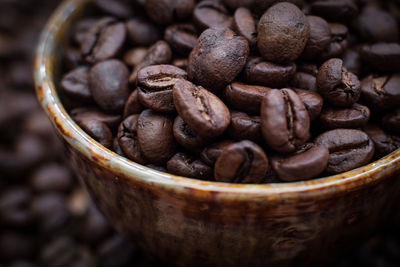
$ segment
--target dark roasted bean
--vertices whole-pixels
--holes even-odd
[[[376,155],[379,157],[383,157],[400,148],[400,137],[398,136],[389,134],[383,130],[377,125],[373,124],[368,124],[368,125],[364,127],[364,130],[368,135],[375,145]]]
[[[147,46],[151,45],[156,42],[162,38],[162,30],[156,25],[150,21],[145,19],[141,17],[135,17],[130,19],[126,22],[127,36],[129,40],[133,45],[138,46]]]
[[[250,116],[245,113],[233,111],[231,114],[231,122],[228,129],[228,133],[231,138],[238,141],[243,140],[249,140],[258,143],[262,143],[261,124],[261,118],[258,116]]]
[[[257,43],[257,33],[256,22],[250,10],[246,8],[242,7],[241,7],[237,9],[236,10],[233,17],[233,27],[237,34],[241,35],[242,36],[249,42],[250,47],[255,48]]]
[[[202,31],[208,28],[216,28],[214,27],[224,28],[231,27],[233,20],[225,6],[221,2],[210,0],[206,0],[198,3],[195,8],[193,14],[193,20],[197,27]]]
[[[169,43],[173,51],[183,56],[188,56],[197,43],[197,38],[198,38],[196,30],[193,24],[177,24],[176,25],[172,25],[166,28],[164,35],[164,39]]]
[[[388,131],[400,134],[400,108],[397,108],[396,110],[384,116],[382,120],[382,126]]]
[[[140,150],[138,138],[137,134],[138,128],[138,122],[139,114],[131,115],[126,118],[120,125],[118,131],[118,137],[117,135],[119,145],[124,154],[130,159],[138,163],[143,164],[146,162]]]
[[[89,108],[77,108],[73,109],[70,113],[72,117],[78,124],[82,122],[82,121],[95,120],[99,121],[106,124],[111,128],[109,129],[114,129],[118,126],[122,119],[120,114],[111,114],[105,113],[101,111],[96,108],[92,108],[88,107]]]
[[[212,169],[207,165],[200,160],[197,160],[183,153],[176,153],[167,163],[167,171],[173,174],[191,178],[204,179],[211,180],[213,176]]]
[[[136,47],[132,49],[127,51],[124,55],[123,58],[124,63],[129,66],[132,67],[139,65],[146,55],[148,50],[147,48],[143,47]]]
[[[396,72],[400,71],[400,44],[396,43],[378,43],[376,44],[363,46],[361,50],[361,57],[363,62],[367,64],[371,68],[379,72]]]
[[[200,136],[186,123],[184,121],[180,116],[177,116],[174,121],[173,130],[174,136],[177,142],[182,146],[187,149],[194,149],[203,147],[208,144],[210,140],[206,138]]]
[[[79,126],[89,135],[97,141],[102,145],[107,148],[111,148],[112,146],[112,140],[113,138],[112,133],[109,127],[104,123],[98,120],[90,119],[92,120],[83,120],[79,122]]]
[[[328,129],[343,128],[360,128],[367,124],[369,120],[370,116],[370,111],[368,107],[355,103],[352,107],[347,108],[343,108],[325,107],[322,111],[319,117],[319,120],[324,127]]]
[[[89,86],[88,78],[89,74],[89,68],[85,66],[79,67],[75,69],[64,75],[61,81],[61,85],[62,93],[73,100],[82,103],[88,103],[93,102],[91,92]]]
[[[296,72],[298,73],[294,74],[293,78],[290,83],[294,88],[297,88],[315,92],[317,91],[317,86],[316,77],[313,75],[303,72]]]
[[[195,0],[180,0],[176,1],[164,0],[146,0],[145,6],[147,14],[152,20],[160,24],[168,25],[172,23],[176,20],[183,20],[191,15],[195,6]]]
[[[128,98],[125,104],[124,108],[123,117],[126,118],[131,115],[136,114],[140,114],[143,109],[144,109],[142,104],[140,103],[139,99],[138,90],[134,90]]]
[[[299,89],[295,89],[295,91],[300,98],[304,104],[305,107],[308,112],[311,121],[315,119],[320,115],[323,105],[323,99],[318,93],[311,91]]]
[[[234,141],[227,140],[216,143],[204,148],[200,155],[201,158],[203,162],[204,162],[210,166],[214,166],[215,163],[217,159],[223,150],[228,146],[234,143],[232,142]]]
[[[311,9],[312,13],[325,18],[332,21],[348,21],[356,17],[358,13],[358,9],[356,4],[351,0],[319,0],[321,1],[316,1],[311,4]]]

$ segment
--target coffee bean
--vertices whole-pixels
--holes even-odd
[[[81,57],[81,53],[79,49],[70,47],[66,47],[63,52],[62,57],[63,65],[64,65],[66,70],[72,70],[78,68],[81,63],[82,59]]]
[[[263,136],[268,145],[275,150],[282,153],[290,153],[296,150],[307,141],[310,136],[310,119],[307,111],[300,97],[293,91],[289,89],[282,89],[280,90],[274,89],[266,93],[261,106],[261,126]]]
[[[137,134],[138,128],[138,122],[139,114],[134,114],[136,115],[131,115],[126,118],[120,125],[118,131],[118,136],[117,136],[120,147],[124,154],[130,159],[138,163],[142,164],[147,163],[143,156],[140,150],[138,138]]]
[[[76,244],[70,237],[64,236],[59,237],[55,238],[46,244],[40,254],[40,262],[42,266],[51,267],[49,266],[59,267],[70,266],[77,254],[77,249]]]
[[[170,26],[166,28],[164,35],[164,39],[169,43],[173,51],[183,56],[188,56],[197,43],[197,33],[194,25],[190,24],[176,24]]]
[[[400,137],[395,135],[392,135],[381,129],[378,125],[372,124],[368,124],[368,125],[364,127],[364,131],[367,133],[369,137],[373,142],[375,146],[376,154],[378,157],[382,157],[387,155],[400,148]]]
[[[128,5],[128,1],[118,0],[112,0],[114,1],[106,0],[94,0],[95,4],[97,8],[98,8],[103,12],[107,13],[107,14],[121,18],[126,19],[132,16],[133,15],[133,11],[131,7],[130,2]]]
[[[311,4],[311,9],[312,13],[327,19],[331,21],[348,21],[356,17],[358,13],[358,9],[356,4],[351,0],[319,0],[321,1],[316,1]]]
[[[358,101],[361,92],[360,87],[360,83],[357,76],[347,71],[343,66],[343,60],[335,58],[327,61],[320,67],[317,77],[318,91],[324,98],[333,105],[339,107],[349,107]]]
[[[71,71],[64,75],[61,81],[61,85],[62,93],[73,100],[82,103],[89,103],[93,102],[91,93],[88,82],[89,68],[84,66],[85,67],[79,67]]]
[[[283,2],[289,2],[295,5],[299,8],[302,9],[304,5],[304,1],[302,0],[255,0],[255,4],[254,11],[255,13],[261,15],[268,9],[272,6],[278,3]]]
[[[166,41],[158,41],[148,49],[146,54],[140,63],[140,64],[136,65],[131,74],[129,78],[129,82],[132,84],[136,84],[137,75],[139,70],[144,67],[151,66],[149,65],[167,64],[171,61],[172,53],[171,49]]]
[[[200,160],[197,160],[183,153],[176,153],[167,163],[167,168],[168,172],[177,175],[191,178],[195,178],[204,180],[208,180],[212,179],[213,175],[212,169]]]
[[[293,87],[310,91],[316,92],[317,90],[317,88],[316,77],[310,74],[303,72],[298,72],[294,74],[293,78],[290,83]]]
[[[228,146],[234,143],[235,142],[228,140],[227,140],[216,143],[204,148],[200,155],[201,160],[210,166],[214,166],[215,163],[217,159],[223,150]]]
[[[361,57],[363,62],[367,64],[371,68],[379,72],[396,72],[400,71],[400,44],[396,43],[378,43],[376,44],[363,46],[361,50]]]
[[[216,96],[202,87],[200,86],[196,86],[189,81],[181,80],[173,86],[173,97],[176,109],[177,109],[178,113],[187,124],[197,133],[201,136],[211,138],[216,137],[224,133],[230,122],[230,114],[228,109],[222,101]]]
[[[125,104],[124,108],[123,117],[126,118],[131,115],[136,114],[140,114],[141,112],[144,108],[142,104],[140,103],[139,99],[138,90],[134,90],[128,98]]]
[[[196,25],[200,31],[204,31],[208,28],[227,28],[231,27],[233,20],[225,6],[221,2],[210,0],[206,0],[198,3],[195,8],[193,12],[193,20]]]
[[[367,5],[362,11],[355,22],[355,24],[358,34],[367,42],[373,43],[380,42],[397,42],[399,33],[399,30],[396,19],[388,12],[380,9],[373,5]]]
[[[320,115],[319,120],[324,127],[328,129],[345,128],[360,128],[366,125],[369,120],[370,116],[370,111],[368,107],[355,103],[352,107],[348,108],[344,108],[324,107]]]
[[[112,146],[112,140],[113,138],[112,133],[109,127],[104,123],[100,121],[96,120],[83,120],[79,122],[79,126],[89,135],[97,141],[102,145],[107,148],[111,148]]]
[[[176,1],[164,0],[146,0],[145,6],[147,14],[151,19],[159,24],[168,25],[172,23],[176,20],[183,20],[191,15],[195,6],[195,0],[180,0]]]
[[[191,81],[208,89],[217,90],[222,89],[234,80],[235,78],[241,71],[245,65],[249,54],[249,48],[248,43],[243,37],[236,35],[231,29],[217,29],[213,28],[205,31],[201,34],[195,47],[192,51],[189,57],[188,76]]]
[[[233,111],[231,114],[231,122],[228,129],[228,133],[231,138],[238,141],[243,140],[249,140],[259,144],[262,142],[261,125],[261,118],[258,116],[250,116],[245,113]]]
[[[383,76],[375,76],[371,75],[363,79],[361,83],[361,90],[363,99],[371,109],[376,110],[387,110],[393,108],[398,107],[400,100],[400,75],[396,74],[395,75]]]
[[[260,109],[261,103],[263,99],[267,92],[271,90],[271,88],[260,86],[254,86],[236,82],[234,82],[226,87],[223,93],[226,101],[233,107],[236,109],[253,114],[260,114]]]
[[[97,64],[92,67],[89,74],[89,83],[93,98],[98,105],[105,111],[114,112],[118,112],[122,110],[127,99],[130,93],[130,89],[128,85],[128,78],[129,72],[126,66],[121,61],[112,59],[112,60],[104,61]]]
[[[214,172],[215,180],[219,182],[244,183],[258,183],[263,180],[268,170],[268,159],[261,147],[250,141],[247,140],[232,144],[226,147],[219,156],[215,164]]]
[[[332,58],[336,58],[342,56],[345,51],[347,50],[348,46],[348,29],[345,25],[337,23],[331,23],[329,24],[331,35],[331,42],[327,49],[322,52],[319,56],[320,61],[324,61],[329,59]]]
[[[113,139],[113,143],[112,150],[116,153],[121,156],[126,157],[122,149],[119,144],[118,139],[118,137],[116,137]]]
[[[257,35],[256,22],[250,10],[244,7],[241,7],[237,9],[236,10],[233,17],[233,28],[237,34],[241,35],[242,36],[248,41],[251,48],[255,48],[257,43]]]
[[[291,155],[284,157],[271,157],[271,164],[273,168],[278,175],[281,180],[289,182],[304,180],[308,180],[316,177],[322,173],[328,165],[329,151],[326,147],[322,146],[309,146]]]
[[[85,37],[89,30],[95,25],[97,21],[96,19],[88,18],[84,18],[80,20],[75,24],[72,33],[73,31],[73,35],[72,37],[75,42],[80,45],[82,44],[82,43],[85,39]]]
[[[131,67],[135,67],[135,66],[140,64],[144,57],[146,56],[147,52],[148,49],[145,47],[135,47],[125,53],[123,57],[123,60],[125,64]]]
[[[76,108],[70,111],[70,113],[73,119],[79,124],[83,121],[96,120],[101,122],[107,125],[110,129],[114,129],[118,126],[122,119],[120,114],[111,114],[105,113],[101,111],[96,108],[89,107],[85,107],[83,108]]]
[[[181,79],[187,79],[187,73],[183,70],[172,65],[153,65],[141,69],[138,73],[137,79],[138,83],[138,97],[142,105],[155,111],[171,113],[175,111],[174,101],[172,95],[172,87]]]
[[[349,129],[335,129],[322,134],[315,139],[315,144],[327,147],[329,150],[329,155],[328,166],[326,170],[326,174],[336,174],[352,170],[368,163],[372,158],[374,154],[374,144],[365,132],[359,130]]]
[[[303,102],[305,107],[308,112],[311,121],[315,119],[320,115],[323,105],[323,98],[316,92],[298,89],[295,89],[295,91],[300,98],[302,102]]]
[[[239,9],[242,7],[244,7],[250,9],[254,6],[255,2],[255,0],[225,0],[223,1],[231,10]]]
[[[190,127],[179,115],[175,119],[173,127],[173,133],[176,141],[182,146],[187,149],[194,149],[203,147],[209,143],[209,139],[208,138],[204,138],[200,136],[192,129]]]
[[[27,225],[32,222],[32,215],[29,209],[29,204],[32,198],[32,194],[28,188],[20,187],[16,187],[12,188],[9,188],[3,191],[0,197],[0,221],[2,225],[6,225],[14,227],[23,227]]]
[[[350,49],[348,49],[341,57],[343,61],[343,66],[349,71],[357,75],[359,77],[362,71],[362,66],[361,57],[358,51]]]
[[[327,21],[320,17],[314,16],[307,16],[307,20],[310,28],[310,33],[309,38],[303,51],[302,56],[307,59],[313,59],[317,57],[321,53],[328,48],[331,42],[331,33],[329,25]]]
[[[318,73],[318,66],[316,64],[306,63],[300,63],[298,64],[297,65],[297,71],[300,72],[306,73],[311,75],[315,77]]]
[[[260,53],[266,60],[278,63],[286,63],[291,62],[297,59],[303,51],[305,47],[309,37],[310,28],[306,17],[297,6],[290,3],[283,2],[275,5],[268,9],[261,18],[258,25],[258,48]]]
[[[270,62],[264,61],[261,57],[257,57],[249,60],[246,64],[244,70],[244,74],[246,81],[252,84],[256,84],[278,88],[284,86],[291,80],[293,76],[296,72],[296,64],[292,63],[287,65],[281,65]]]
[[[73,180],[72,175],[69,169],[64,166],[57,163],[48,163],[40,168],[36,169],[31,176],[30,181],[31,186],[35,191],[40,192],[56,191],[63,192],[67,192],[71,190],[73,185]]]
[[[186,58],[177,58],[172,61],[172,65],[173,65],[182,69],[186,71],[188,66],[188,59]]]
[[[175,152],[176,146],[173,134],[173,119],[167,115],[163,115],[147,109],[140,114],[137,124],[137,139],[139,143],[140,150],[144,158],[153,163],[157,163],[162,164],[167,162]]]
[[[90,29],[86,34],[84,39],[81,45],[81,52],[83,57],[87,62],[91,64],[95,63],[115,57],[119,53],[123,46],[126,38],[126,29],[124,23],[119,22],[115,19],[108,17],[106,17],[101,19],[93,25]]]
[[[384,116],[382,120],[382,124],[384,128],[388,131],[400,134],[400,110],[398,107],[396,110]]]
[[[152,22],[144,18],[140,17],[135,17],[130,19],[126,22],[127,36],[132,45],[139,46],[147,46],[151,45],[156,42],[162,38],[162,29]]]

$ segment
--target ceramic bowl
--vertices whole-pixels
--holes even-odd
[[[400,150],[364,167],[338,175],[320,179],[294,183],[259,185],[244,185],[209,182],[179,177],[156,171],[130,161],[103,147],[81,130],[70,117],[60,101],[58,93],[61,51],[66,42],[70,25],[84,14],[84,10],[91,0],[66,0],[54,13],[43,32],[38,46],[34,70],[37,95],[43,107],[66,146],[68,160],[77,175],[86,187],[94,201],[117,230],[133,240],[146,255],[177,266],[308,266],[326,259],[333,259],[337,254],[355,246],[383,222],[392,211],[393,204],[399,200],[400,184]]]

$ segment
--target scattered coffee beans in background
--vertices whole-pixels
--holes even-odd
[[[342,173],[365,165],[400,148],[399,141],[400,72],[399,14],[393,11],[394,0],[388,2],[352,0],[326,1],[246,1],[210,0],[148,1],[131,3],[127,0],[109,7],[102,0],[90,18],[82,18],[71,31],[70,45],[65,48],[64,75],[61,80],[63,99],[73,118],[83,130],[106,147],[136,162],[177,175],[204,180],[233,183],[261,183],[299,181]],[[118,8],[126,5],[134,7],[128,15]],[[107,123],[104,118],[115,117],[118,125]],[[71,67],[72,53],[75,60],[75,66]]]
[[[0,130],[0,267],[42,266],[81,267],[103,266],[108,267],[149,266],[136,249],[134,241],[128,242],[111,228],[103,216],[93,205],[65,162],[61,145],[48,120],[35,100],[32,77],[33,54],[39,32],[58,2],[47,0],[8,0],[0,2]],[[325,62],[312,63],[299,61],[295,64],[283,65],[262,60],[260,55],[250,55],[239,79],[219,91],[210,92],[224,101],[230,109],[230,123],[222,136],[212,141],[199,135],[179,116],[163,113],[163,116],[172,116],[172,133],[180,151],[173,155],[164,167],[143,161],[147,167],[205,180],[213,174],[212,169],[223,150],[232,151],[232,157],[243,162],[257,177],[258,169],[248,160],[250,155],[266,163],[257,148],[262,142],[260,107],[265,94],[271,90],[262,81],[252,82],[250,77],[268,77],[268,73],[286,73],[280,77],[287,77],[297,64],[294,76],[286,81],[302,100],[310,118],[312,135],[317,125],[327,132],[341,128],[350,128],[349,123],[359,129],[369,115],[371,122],[361,128],[375,144],[375,159],[387,154],[400,146],[399,129],[399,107],[395,105],[398,74],[384,71],[370,74],[369,69],[379,68],[380,64],[365,66],[366,58],[360,55],[359,46],[350,47],[341,58],[346,69],[360,77],[362,100],[350,107],[322,106],[322,99],[316,88],[317,66]],[[116,113],[108,113],[95,106],[88,78],[90,66],[81,64],[80,44],[88,29],[96,23],[96,19],[83,19],[76,26],[74,37],[76,45],[65,51],[66,72],[74,73],[63,81],[60,89],[73,110],[71,114],[78,123],[95,120],[103,128],[108,127],[112,133],[111,148],[139,163],[141,152],[136,133],[139,115],[147,106],[142,105],[137,92],[131,84],[124,108]],[[171,63],[177,67],[185,69],[187,52],[180,53],[170,44],[175,56],[167,62],[161,58],[171,57],[164,43],[147,55],[148,48],[162,38],[164,26],[160,27],[153,21],[134,14],[139,10],[144,10],[144,1],[124,0],[95,0],[95,10],[117,18],[118,22],[126,20],[127,39],[117,57],[130,70],[137,65],[147,66]],[[389,221],[367,242],[342,259],[332,259],[331,267],[394,267],[400,265],[400,221]],[[395,20],[391,27],[398,27],[400,6],[397,1],[314,1],[312,6],[297,0],[289,1],[306,10],[315,10],[317,16],[325,16],[320,2],[330,3],[332,8],[339,2],[345,7],[357,2],[360,14],[350,27],[355,30],[368,48],[378,41],[398,41],[398,35],[381,30],[369,31],[370,35],[365,38],[366,28],[378,26],[362,21],[369,21],[368,12],[372,12],[373,22],[377,16],[389,17]],[[266,150],[269,168],[265,181],[277,182],[275,174],[270,174],[273,165],[284,181],[291,181],[293,177],[298,178],[297,170],[307,164],[319,165],[326,160],[326,147],[306,142],[289,156],[275,155]],[[195,27],[209,27],[200,21],[234,23],[235,10],[244,2],[249,11],[254,9],[260,16],[277,1],[227,1],[200,1],[194,9]],[[155,79],[143,83],[145,96],[159,95],[171,100],[173,87],[168,88],[176,77],[167,72],[167,80]],[[197,37],[202,32],[192,31],[192,26],[184,27],[172,27],[181,36]],[[357,132],[357,149],[368,152],[368,144],[363,141],[363,133]],[[344,38],[332,34],[336,39],[330,41],[330,51],[343,46]],[[395,66],[396,62],[383,60],[382,68]],[[243,180],[247,176],[235,175],[236,170],[232,169],[234,179]],[[251,49],[256,49],[249,39],[243,34]],[[349,15],[343,14],[338,21],[347,23],[344,19]],[[258,70],[249,75],[245,71],[253,68]],[[237,157],[241,150],[247,148],[248,152]],[[322,142],[329,142],[329,137],[321,137]],[[252,58],[258,58],[255,65],[250,63]],[[202,14],[208,14],[210,19],[204,20]],[[303,180],[313,173],[304,173]],[[331,153],[328,160],[338,155]],[[167,37],[167,43],[176,38]],[[224,168],[222,175],[229,175]],[[333,18],[326,17],[330,24]],[[134,25],[129,29],[129,21]],[[187,152],[195,149],[196,153]]]

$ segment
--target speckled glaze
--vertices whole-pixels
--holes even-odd
[[[171,175],[152,170],[123,158],[101,146],[81,130],[71,119],[60,102],[57,92],[60,48],[66,43],[66,38],[70,23],[83,14],[84,7],[92,0],[68,0],[58,8],[43,31],[39,45],[34,69],[37,95],[42,105],[64,142],[71,165],[92,196],[97,205],[118,230],[134,240],[145,254],[178,266],[311,266],[355,246],[371,233],[393,210],[393,206],[400,198],[400,149],[373,164],[343,174],[305,182],[263,185],[239,185],[200,181]]]

